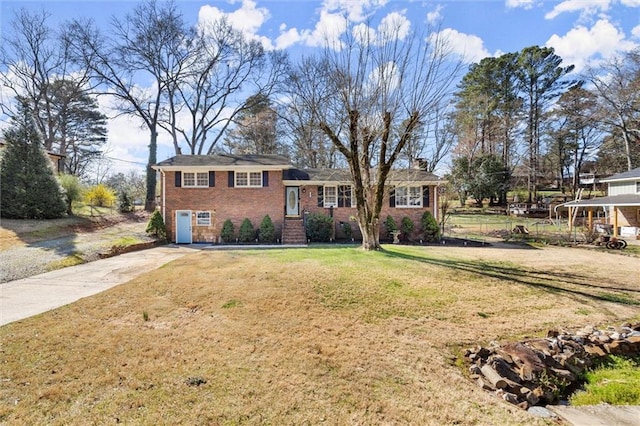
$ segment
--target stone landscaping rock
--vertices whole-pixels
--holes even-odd
[[[579,386],[579,378],[586,369],[593,365],[594,360],[609,355],[636,356],[640,354],[640,324],[624,324],[617,329],[613,327],[601,330],[592,325],[587,326],[573,333],[563,330],[550,330],[545,338],[533,339],[502,345],[492,341],[488,347],[478,347],[467,349],[464,354],[466,361],[470,364],[469,371],[471,376],[481,388],[492,392],[504,400],[529,411],[535,406],[556,403],[565,390],[573,390]]]

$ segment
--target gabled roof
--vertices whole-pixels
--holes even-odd
[[[628,171],[616,174],[607,178],[599,180],[604,183],[608,182],[627,181],[632,181],[640,179],[640,167]]]
[[[283,180],[300,181],[306,181],[306,183],[317,182],[351,182],[351,175],[348,169],[333,169],[328,168],[324,169],[291,169],[284,172]]]
[[[196,170],[208,171],[215,170],[230,170],[238,168],[259,168],[263,170],[284,170],[283,181],[297,182],[309,184],[342,183],[346,184],[352,181],[350,171],[346,169],[317,168],[313,169],[298,169],[293,167],[288,158],[280,155],[265,155],[254,154],[250,155],[181,155],[175,156],[154,165],[153,169],[169,171]],[[387,182],[391,184],[405,184],[409,183],[428,184],[437,184],[445,181],[430,172],[419,169],[399,169],[390,171]]]
[[[340,183],[348,183],[352,181],[351,174],[348,169],[291,169],[285,171],[283,181],[303,181],[307,184]],[[410,183],[431,184],[436,184],[445,182],[441,178],[429,172],[418,169],[399,169],[390,171],[387,181],[390,184]]]
[[[229,170],[237,167],[246,168],[250,168],[255,167],[271,169],[287,169],[292,167],[288,158],[280,155],[254,154],[250,155],[181,155],[175,156],[154,165],[153,168],[159,170],[179,170],[192,168],[195,169],[205,169],[209,170],[222,169]]]

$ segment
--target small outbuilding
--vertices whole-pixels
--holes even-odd
[[[610,226],[613,236],[618,236],[630,238],[640,238],[640,167],[600,180],[607,185],[607,196],[584,200],[578,200],[565,203],[563,207],[568,208],[570,213],[569,218],[575,217],[580,210],[586,211],[588,215],[588,227],[592,230],[594,225],[593,218],[594,213],[602,213],[605,219],[605,224]]]

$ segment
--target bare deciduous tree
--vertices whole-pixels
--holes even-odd
[[[411,166],[417,161],[424,162],[426,166],[426,170],[430,172],[434,172],[442,161],[450,152],[455,141],[454,124],[452,115],[448,113],[441,107],[437,107],[429,116],[426,123],[419,128],[407,143],[403,152],[407,162],[407,166]]]
[[[460,62],[454,59],[446,41],[436,32],[422,38],[416,33],[407,34],[406,22],[385,20],[377,29],[348,23],[345,35],[335,44],[327,45],[315,62],[316,66],[327,69],[317,83],[322,85],[320,100],[316,95],[319,91],[306,80],[307,69],[300,67],[294,71],[291,81],[299,95],[296,99],[312,112],[320,128],[346,160],[352,176],[357,209],[356,218],[363,237],[362,249],[379,250],[379,218],[383,200],[387,191],[386,182],[390,171],[407,143],[427,116],[434,111],[448,93],[451,84],[459,72]]]
[[[631,170],[633,166],[633,144],[640,144],[640,49],[626,53],[623,57],[615,57],[604,64],[598,69],[589,68],[586,73],[586,78],[593,86],[604,114],[601,114],[603,124],[611,129],[613,133],[617,133],[621,135],[623,143],[627,170]]]
[[[164,115],[161,125],[172,134],[177,153],[180,152],[178,136],[186,143],[190,154],[212,154],[216,146],[236,117],[244,111],[254,108],[261,97],[269,98],[280,82],[287,66],[287,56],[279,51],[266,52],[258,41],[249,39],[241,32],[233,28],[224,17],[215,21],[203,24],[196,30],[190,42],[188,55],[184,61],[182,73],[169,86],[168,112]],[[247,89],[256,94],[245,101]]]
[[[66,36],[76,61],[91,72],[92,79],[100,85],[99,89],[102,94],[111,95],[117,100],[116,107],[120,114],[136,116],[142,120],[150,133],[149,153],[147,168],[147,191],[145,203],[145,209],[149,211],[154,209],[155,195],[156,175],[151,166],[157,162],[157,141],[160,111],[163,107],[162,102],[169,86],[180,72],[186,54],[184,49],[188,36],[182,16],[173,3],[157,4],[155,0],[147,0],[135,7],[133,11],[122,20],[114,18],[109,32],[100,32],[92,22],[73,21],[68,27]],[[144,89],[137,83],[142,78],[151,78],[153,84],[151,89]]]
[[[286,94],[278,108],[280,121],[285,130],[283,133],[288,140],[296,163],[299,167],[316,168],[331,168],[337,166],[336,148],[319,126],[317,115],[314,108],[309,108],[308,105],[320,105],[325,103],[329,95],[327,91],[328,87],[325,83],[325,78],[329,70],[327,61],[320,61],[309,57],[301,59],[297,72],[292,73],[291,84],[286,86]],[[304,91],[297,90],[300,84],[306,85]]]
[[[88,76],[85,70],[72,64],[65,38],[48,25],[49,14],[42,12],[31,12],[25,9],[17,11],[11,23],[12,31],[7,31],[3,37],[1,50],[1,58],[5,71],[0,74],[0,83],[9,89],[13,94],[15,99],[2,100],[1,106],[3,113],[13,117],[15,108],[25,101],[33,112],[35,123],[42,136],[43,144],[46,150],[66,155],[65,170],[70,173],[77,174],[95,158],[106,141],[105,117],[99,112],[96,100],[89,95]]]
[[[571,192],[576,195],[579,185],[579,175],[585,162],[594,157],[603,140],[603,133],[599,125],[600,119],[600,112],[596,103],[596,95],[577,85],[561,95],[555,107],[551,112],[556,126],[550,133],[552,140],[549,154],[557,170],[559,182],[564,193],[564,177],[572,174]]]

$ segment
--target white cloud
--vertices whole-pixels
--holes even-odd
[[[640,0],[621,0],[621,4],[628,7],[640,7]]]
[[[275,45],[276,49],[285,49],[301,41],[302,40],[302,36],[296,28],[287,29],[286,25],[280,25],[280,34],[275,41]]]
[[[637,38],[640,38],[640,25],[636,26],[631,30],[632,35]]]
[[[98,97],[99,109],[111,118],[107,121],[107,143],[104,148],[105,156],[111,159],[111,163],[110,171],[114,173],[123,172],[134,169],[139,170],[143,170],[148,160],[149,131],[147,127],[143,126],[141,120],[135,117],[129,116],[115,116],[116,113],[115,106],[117,102],[113,96],[107,95]],[[158,142],[159,148],[166,144],[162,143],[167,137],[163,138],[161,132]],[[169,147],[172,149],[169,140]],[[159,161],[165,158],[158,158]]]
[[[319,21],[316,24],[314,30],[303,30],[302,35],[306,45],[313,47],[332,46],[340,46],[340,38],[347,28],[347,22],[341,14],[337,13],[330,13],[323,10],[321,13]]]
[[[438,33],[449,45],[453,52],[459,55],[465,63],[479,62],[481,59],[492,56],[484,46],[483,40],[477,36],[463,33],[451,28],[447,28]]]
[[[557,4],[551,12],[549,12],[545,15],[545,19],[553,19],[565,12],[579,12],[584,16],[588,16],[600,12],[605,12],[609,10],[612,0],[566,0]]]
[[[352,31],[355,38],[358,42],[363,44],[376,39],[376,31],[372,28],[364,23],[360,23],[355,25]]]
[[[403,13],[395,12],[391,12],[382,19],[378,27],[378,34],[383,37],[389,36],[403,40],[406,38],[409,33],[411,27],[411,23]]]
[[[388,31],[393,29],[398,38],[405,38],[410,28],[410,21],[404,16],[404,12],[391,12],[382,19],[376,30],[369,27],[364,22],[387,4],[388,0],[324,0],[319,11],[319,18],[313,29],[306,29],[290,28],[285,24],[280,25],[280,34],[275,41],[275,47],[280,49],[289,47],[297,43],[301,43],[309,47],[320,47],[329,46],[339,49],[342,45],[340,40],[347,28],[350,21],[357,24],[354,28],[354,35],[359,38],[369,35],[377,34],[381,31]]]
[[[508,8],[519,8],[530,9],[532,8],[534,4],[534,0],[506,0],[505,5]]]
[[[562,58],[565,65],[575,65],[576,71],[581,71],[588,64],[593,66],[596,61],[609,58],[618,52],[631,50],[637,45],[626,39],[624,33],[617,28],[610,22],[606,19],[600,19],[590,28],[580,25],[573,28],[563,36],[554,35],[546,42],[546,46],[554,48],[556,54]]]
[[[441,21],[443,17],[442,14],[443,6],[441,5],[437,5],[434,11],[428,12],[426,18],[428,23],[432,24]]]
[[[209,22],[213,22],[225,17],[233,28],[243,32],[248,37],[260,41],[266,49],[273,49],[272,42],[266,37],[257,35],[262,25],[270,18],[270,13],[268,9],[263,7],[256,7],[256,2],[253,0],[243,0],[239,9],[232,12],[226,13],[214,6],[205,5],[200,8],[198,19],[199,25],[203,26]]]
[[[331,12],[337,12],[345,15],[350,21],[357,22],[362,22],[375,11],[383,7],[387,4],[388,0],[324,0],[322,8],[322,11]]]

